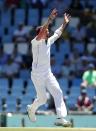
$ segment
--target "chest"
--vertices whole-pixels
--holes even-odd
[[[50,52],[50,46],[48,46],[48,45],[44,43],[45,44],[40,44],[34,47],[32,47],[32,52],[34,52],[44,55],[45,54],[49,54]]]

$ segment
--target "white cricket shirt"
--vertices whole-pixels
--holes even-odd
[[[48,72],[51,71],[50,64],[50,48],[53,43],[60,37],[62,32],[61,33],[61,28],[60,28],[56,30],[54,34],[54,35],[49,38],[48,37],[47,44],[45,40],[46,39],[43,39],[38,41],[37,42],[36,37],[31,41],[32,47],[33,60],[32,65],[32,73],[37,74],[37,73],[41,73],[43,74]]]

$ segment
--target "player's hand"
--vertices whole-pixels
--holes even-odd
[[[53,9],[49,17],[50,17],[51,20],[54,20],[56,17],[58,13],[57,14],[57,9],[55,9],[57,8]]]
[[[66,24],[70,22],[71,16],[70,15],[65,13],[64,16],[64,23],[66,23]]]

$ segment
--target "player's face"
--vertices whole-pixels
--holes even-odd
[[[46,29],[44,35],[46,40],[47,38],[48,40],[49,35],[49,31],[50,30]]]

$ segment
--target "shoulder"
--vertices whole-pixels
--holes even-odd
[[[85,71],[83,75],[89,75],[89,71]]]
[[[94,70],[93,73],[94,76],[96,76],[96,70]]]
[[[31,40],[31,44],[34,44],[32,43],[36,42],[36,36],[35,38]]]
[[[96,74],[96,70],[92,71],[95,73],[93,74]]]

